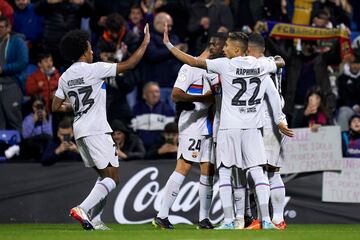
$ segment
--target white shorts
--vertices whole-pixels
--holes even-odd
[[[260,129],[228,129],[226,130],[219,130],[217,137],[216,158],[217,167],[219,168],[221,164],[227,167],[231,167],[236,166],[237,168],[246,169],[252,167],[266,164],[265,150],[262,135]]]
[[[180,134],[179,137],[179,143],[177,155],[177,159],[183,158],[183,159],[188,161],[200,163],[201,162],[207,162],[214,163],[211,160],[212,141],[212,137],[210,136],[199,136]]]
[[[109,164],[114,167],[118,167],[119,165],[118,157],[116,155],[116,150],[114,142],[110,134],[102,134],[100,135],[96,135],[83,137],[76,140],[76,143],[81,156],[86,167],[92,167],[96,166],[97,169],[102,169],[106,168]]]
[[[274,167],[282,167],[283,165],[283,158],[284,160],[283,151],[283,147],[282,147],[286,139],[286,137],[278,131],[274,131],[273,129],[268,128],[264,128],[263,131],[263,135],[265,150],[266,155],[267,163],[268,164]]]

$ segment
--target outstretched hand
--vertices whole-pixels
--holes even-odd
[[[146,44],[148,44],[150,41],[150,34],[149,25],[147,22],[144,28],[144,34],[145,34],[143,42]]]
[[[289,137],[293,137],[295,135],[293,130],[288,128],[287,124],[284,122],[280,122],[278,125],[279,129],[281,132],[282,133],[287,136]]]
[[[163,42],[165,45],[170,42],[168,35],[168,26],[167,22],[165,22],[164,27]]]

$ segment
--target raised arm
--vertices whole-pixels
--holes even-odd
[[[282,112],[281,107],[281,100],[278,92],[271,80],[269,76],[268,78],[263,81],[268,81],[265,91],[268,97],[269,101],[272,111],[274,121],[278,126],[280,131],[285,135],[289,137],[293,137],[295,135],[294,134],[293,130],[289,129],[286,122],[285,116]]]
[[[163,42],[172,54],[180,61],[193,67],[199,67],[197,68],[207,69],[207,65],[205,59],[194,57],[188,54],[187,54],[173,46],[170,42],[168,35],[168,27],[166,22],[164,28]]]
[[[133,69],[138,63],[142,58],[150,41],[150,35],[149,26],[147,23],[144,30],[145,31],[145,35],[142,43],[138,49],[132,54],[130,58],[123,62],[118,63],[117,66],[116,70],[116,74],[118,74],[130,69]]]

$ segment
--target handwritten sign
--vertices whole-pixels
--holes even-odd
[[[310,172],[314,171],[337,170],[341,170],[342,164],[341,135],[339,126],[329,126],[327,127],[320,127],[317,132],[311,132],[309,128],[304,128],[294,129],[296,135],[292,138],[288,138],[284,145],[284,164],[280,172],[284,174],[291,173]]]
[[[327,202],[332,202],[355,203],[360,203],[360,158],[343,158],[343,170],[340,172],[324,172],[323,177],[323,184],[322,201]]]

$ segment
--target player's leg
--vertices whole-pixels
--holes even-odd
[[[257,129],[249,129],[243,131],[243,139],[251,139],[251,141],[242,141],[244,164],[245,168],[247,168],[254,182],[256,195],[258,200],[258,206],[260,210],[261,219],[262,223],[264,229],[270,229],[275,227],[271,222],[269,214],[269,205],[270,191],[269,180],[265,174],[262,166],[266,164],[266,159],[264,145],[261,133],[261,131]]]
[[[231,178],[232,168],[229,168],[222,165],[219,169],[219,192],[220,198],[222,205],[224,214],[224,218],[223,222],[219,227],[215,228],[220,230],[225,229],[234,229],[234,217],[232,193],[232,189]]]
[[[215,170],[214,171],[214,166],[212,163],[208,162],[201,162],[200,165],[201,174],[199,182],[199,198],[200,202],[199,217],[199,221],[198,228],[205,229],[213,229],[214,227],[211,223],[209,219],[209,215],[213,196],[213,178]]]
[[[280,174],[279,172],[279,168],[271,168],[269,169],[268,170],[268,175],[270,186],[270,197],[273,210],[273,216],[272,221],[278,229],[285,229],[286,225],[284,219],[285,196],[285,187]]]
[[[180,157],[177,161],[175,170],[170,176],[164,188],[161,205],[160,210],[157,215],[157,216],[153,221],[153,226],[168,229],[174,229],[173,225],[168,220],[169,211],[175,200],[179,192],[181,186],[185,178],[190,170],[192,166],[192,162],[187,161]]]
[[[247,187],[246,175],[245,171],[243,171],[237,168],[233,168],[233,191],[235,207],[236,208],[235,215],[235,220],[234,224],[236,229],[243,229],[244,227],[245,202],[246,200],[246,185]]]
[[[100,203],[113,190],[114,190],[119,181],[118,170],[119,163],[117,158],[115,155],[115,149],[113,145],[113,141],[110,135],[104,134],[105,135],[100,135],[85,137],[77,140],[78,149],[87,167],[93,167],[98,172],[102,179],[101,181],[97,181],[90,193],[81,204],[70,211],[70,215],[81,223],[84,229],[93,229],[94,227],[88,215],[90,210]]]
[[[102,200],[96,205],[91,209],[89,211],[89,216],[93,225],[96,230],[108,230],[111,229],[107,227],[103,222],[101,218],[101,216],[102,214],[107,201],[107,197]],[[100,177],[99,176],[95,184],[101,181],[103,179]]]

